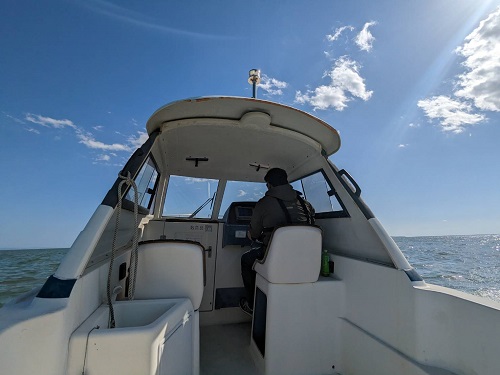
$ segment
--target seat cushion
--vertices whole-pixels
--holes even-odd
[[[204,284],[204,249],[200,244],[187,241],[161,240],[142,243],[139,246],[138,266],[135,293],[135,299],[189,298],[195,310],[199,308],[203,296]]]
[[[318,280],[321,265],[322,233],[320,228],[316,226],[293,225],[278,228],[274,231],[267,249],[265,257],[262,261],[256,261],[253,269],[271,283],[307,283],[314,282]]]

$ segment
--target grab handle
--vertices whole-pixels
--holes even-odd
[[[350,183],[354,188],[355,190],[352,192],[358,197],[360,197],[361,193],[361,189],[354,179],[352,177],[345,169],[343,169],[338,172],[340,176],[346,176]]]

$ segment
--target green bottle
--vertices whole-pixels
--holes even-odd
[[[329,263],[330,259],[329,254],[326,249],[324,250],[323,251],[321,260],[321,275],[324,276],[328,276],[330,275],[329,268]]]

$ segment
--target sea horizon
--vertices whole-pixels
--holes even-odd
[[[443,235],[421,236],[391,236],[416,272],[428,283],[447,287],[500,302],[500,234],[488,234],[482,235]],[[69,247],[18,248],[14,249],[3,247],[0,252],[0,307],[9,299],[43,284],[47,278],[56,270],[64,256],[69,251]]]
[[[478,233],[474,234],[454,234],[432,235],[390,235],[391,238],[420,238],[424,237],[428,238],[437,237],[446,237],[469,236],[493,236],[500,235],[500,233]],[[66,247],[62,246],[53,247],[49,246],[43,247],[17,247],[13,248],[4,246],[0,247],[0,251],[12,251],[31,250],[29,251],[36,250],[52,250],[70,249],[71,246]]]

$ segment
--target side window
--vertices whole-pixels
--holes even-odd
[[[140,171],[135,180],[137,186],[138,194],[138,205],[148,209],[155,206],[153,205],[154,201],[155,191],[159,174],[158,173],[154,162],[152,158],[148,158],[148,159]],[[133,202],[134,200],[134,189],[130,188],[125,198],[126,199]]]
[[[267,190],[266,184],[264,183],[251,182],[239,181],[227,181],[221,206],[218,218],[222,219],[226,211],[229,207],[232,202],[255,201],[255,202],[262,198],[265,194]]]
[[[322,171],[315,173],[300,180],[296,181],[291,185],[297,190],[303,192],[305,198],[311,203],[315,210],[317,217],[341,217],[348,216],[346,211],[333,188],[326,179]]]
[[[162,215],[171,217],[194,218],[211,218],[214,200],[218,185],[218,180],[171,175],[169,179]]]

